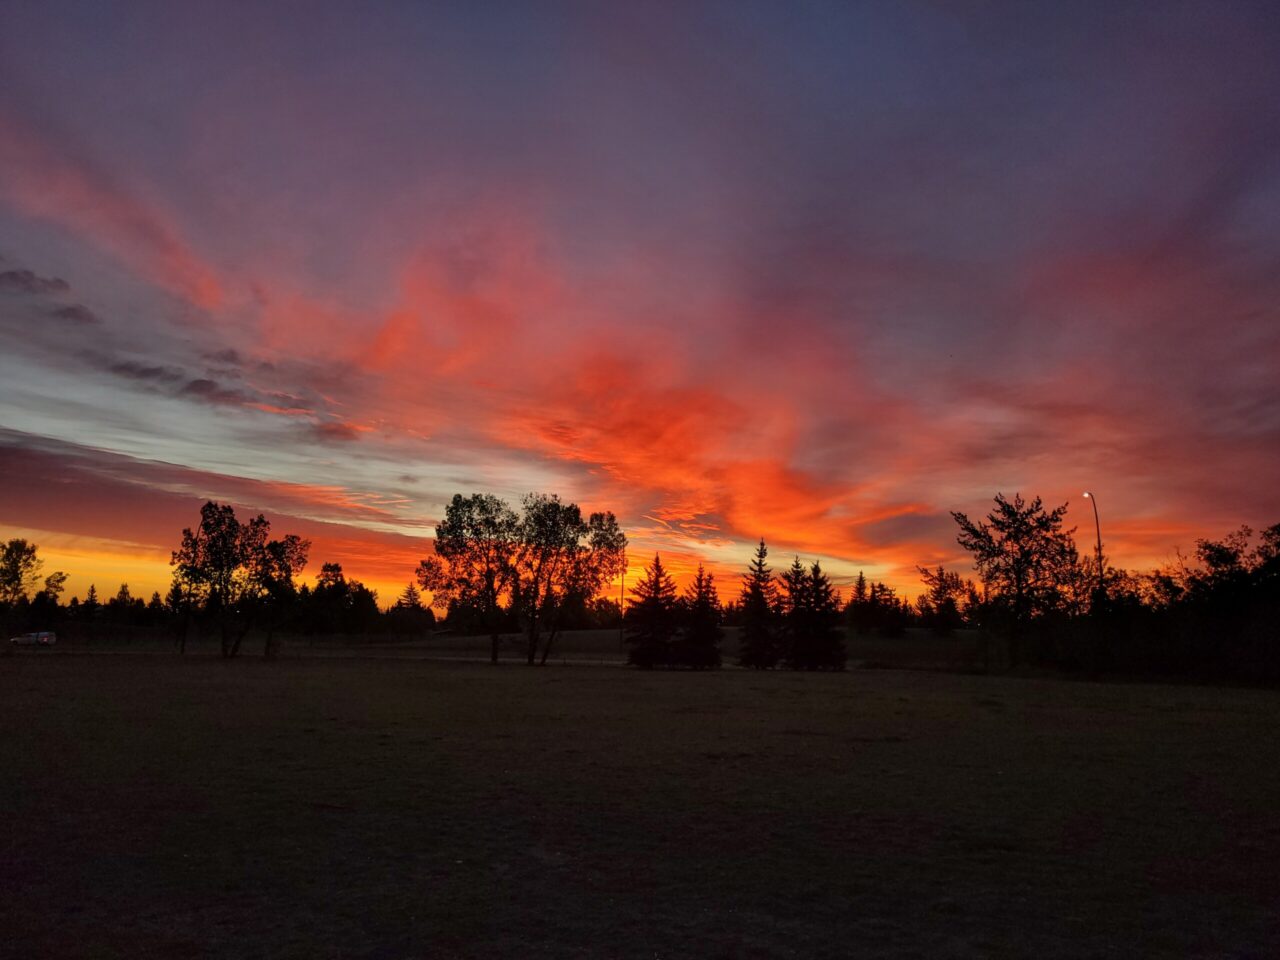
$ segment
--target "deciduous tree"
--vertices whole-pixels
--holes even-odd
[[[243,524],[236,518],[233,506],[210,501],[202,507],[200,523],[196,529],[184,529],[181,547],[173,553],[171,563],[175,569],[175,581],[182,590],[202,604],[218,623],[222,656],[235,657],[262,604],[276,602],[292,585],[292,579],[305,565],[309,543],[291,534],[282,541],[269,541],[270,523],[261,514]]]
[[[521,546],[519,518],[504,501],[490,494],[476,494],[466,497],[457,493],[446,507],[445,517],[437,524],[433,555],[421,561],[417,569],[417,580],[421,587],[431,593],[433,605],[445,612],[452,606],[464,605],[475,611],[490,635],[490,661],[497,664],[503,599],[510,596],[515,579],[515,562]]]
[[[1011,500],[999,493],[994,497],[995,507],[984,521],[973,522],[963,512],[952,512],[959,527],[958,543],[972,554],[981,578],[989,589],[988,602],[998,603],[1007,615],[1011,628],[1010,660],[1015,664],[1020,661],[1019,637],[1024,626],[1031,620],[1056,608],[1061,601],[1065,573],[1078,557],[1071,531],[1063,528],[1067,504],[1046,511],[1039,496],[1028,502],[1018,493]]]
[[[36,545],[29,543],[24,539],[15,538],[0,546],[0,604],[15,605],[27,599],[38,583],[43,561],[38,557]]]

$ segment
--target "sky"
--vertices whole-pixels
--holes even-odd
[[[390,599],[410,579],[452,494],[549,492],[620,517],[634,571],[656,552],[682,577],[701,560],[718,572],[726,594],[762,536],[778,565],[817,559],[844,584],[860,570],[916,595],[916,564],[968,567],[949,511],[985,514],[996,491],[1066,502],[1082,548],[1092,544],[1093,514],[1081,491],[1096,493],[1107,557],[1123,567],[1153,568],[1202,537],[1280,522],[1280,12],[1270,3],[368,3],[6,3],[0,5],[0,537],[27,537],[76,592],[165,589],[169,555],[207,498],[230,502],[313,540],[309,575],[331,559]]]

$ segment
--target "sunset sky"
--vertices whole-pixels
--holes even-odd
[[[983,513],[996,490],[1067,502],[1082,545],[1091,545],[1093,516],[1081,490],[1097,492],[1108,555],[1121,566],[1151,568],[1200,537],[1280,521],[1280,13],[1276,3],[475,4],[33,3],[0,3],[0,537],[25,536],[70,577],[70,592],[165,589],[170,553],[206,498],[230,501],[314,540],[309,576],[332,559],[391,599],[410,578],[452,493],[547,491],[620,516],[637,565],[659,550],[679,573],[701,558],[729,576],[763,535],[778,565],[819,558],[844,583],[860,569],[916,595],[916,563],[963,566],[949,510]]]

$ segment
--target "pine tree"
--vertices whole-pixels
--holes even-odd
[[[416,585],[410,581],[387,613],[387,621],[396,632],[413,635],[421,635],[430,631],[435,623],[435,616],[430,608],[423,605],[421,595]]]
[[[166,609],[162,599],[158,591],[154,591],[146,607],[146,617],[149,624],[153,626],[158,626],[164,623],[166,618]]]
[[[782,588],[781,607],[781,645],[784,650],[783,660],[791,669],[810,669],[807,665],[809,658],[808,649],[812,641],[811,588],[809,573],[796,556],[791,567],[781,575]]]
[[[700,564],[697,572],[683,599],[685,625],[680,638],[677,642],[673,658],[676,662],[699,669],[711,668],[720,666],[721,658],[719,647],[723,634],[720,624],[722,614],[713,575],[706,572]]]
[[[849,623],[853,630],[859,634],[868,633],[873,625],[872,620],[871,595],[869,585],[863,572],[860,570],[846,612]]]
[[[402,592],[394,605],[396,609],[411,611],[420,611],[422,608],[421,596],[416,586],[411,581]]]
[[[943,635],[949,634],[963,623],[958,606],[965,591],[964,583],[958,573],[948,572],[940,565],[934,570],[918,567],[922,580],[928,589],[918,600],[917,605],[923,625],[930,627],[937,633]]]
[[[846,654],[840,616],[840,597],[816,560],[810,570],[808,578],[809,592],[809,658],[805,669],[844,670],[846,662]]]
[[[779,658],[777,645],[776,622],[776,585],[767,562],[768,551],[762,538],[744,580],[741,596],[742,620],[739,661],[742,666],[760,669],[775,667]]]
[[[675,584],[662,566],[659,555],[655,554],[654,560],[639,583],[631,592],[632,599],[625,613],[626,642],[630,645],[628,663],[645,668],[669,664],[671,660],[671,645],[678,626],[678,604]]]
[[[97,617],[101,606],[96,589],[96,585],[91,584],[86,595],[82,608],[85,618],[91,620]]]
[[[863,571],[860,570],[855,585],[851,602],[865,602],[868,597],[868,585]]]

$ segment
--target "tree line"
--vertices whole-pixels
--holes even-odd
[[[515,508],[491,494],[454,495],[436,529],[435,547],[389,610],[381,611],[375,592],[331,563],[323,564],[314,586],[296,582],[309,559],[310,543],[293,534],[275,538],[262,515],[241,521],[228,504],[205,503],[197,526],[183,530],[167,596],[134,597],[126,584],[104,602],[93,585],[84,599],[61,603],[67,577],[59,570],[45,576],[36,546],[18,538],[0,545],[0,615],[7,630],[64,627],[85,638],[143,633],[172,635],[181,650],[191,630],[215,636],[224,657],[235,657],[251,630],[264,636],[264,656],[275,656],[280,634],[423,635],[439,626],[434,607],[452,631],[488,635],[494,663],[504,636],[516,634],[526,663],[545,663],[561,631],[586,627],[620,627],[630,663],[643,668],[714,668],[722,663],[725,626],[738,628],[737,663],[754,669],[843,670],[848,636],[872,633],[899,637],[909,629],[927,629],[941,635],[967,629],[1001,644],[1003,662],[1092,671],[1280,681],[1280,523],[1255,535],[1245,526],[1220,540],[1198,539],[1193,554],[1155,571],[1138,574],[1108,565],[1101,551],[1082,556],[1066,523],[1067,504],[1048,509],[1039,498],[995,496],[992,511],[976,521],[956,511],[957,541],[973,558],[975,579],[940,567],[918,569],[923,589],[913,601],[859,573],[846,602],[817,562],[805,566],[798,558],[776,575],[761,540],[733,598],[722,603],[714,576],[702,567],[681,593],[656,554],[623,606],[600,593],[625,570],[627,540],[612,512],[585,513],[554,495],[530,494]]]
[[[0,546],[0,620],[7,632],[51,628],[88,642],[146,637],[171,639],[182,653],[192,635],[213,634],[224,658],[239,656],[245,638],[254,630],[264,636],[264,657],[275,657],[281,632],[314,636],[338,634],[348,635],[424,634],[434,628],[435,616],[412,582],[387,611],[379,609],[376,591],[345,575],[339,563],[324,563],[314,587],[296,582],[306,565],[311,544],[292,534],[273,540],[270,523],[261,514],[242,523],[231,506],[209,502],[202,509],[198,526],[183,530],[180,547],[172,554],[173,577],[166,596],[154,591],[148,601],[133,595],[125,582],[110,599],[101,600],[95,583],[90,585],[84,599],[60,603],[67,575],[59,571],[41,579],[43,565],[37,546],[16,538]]]

